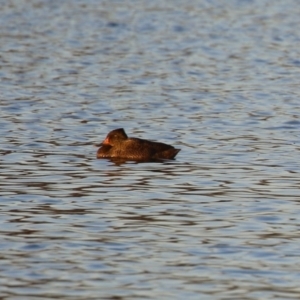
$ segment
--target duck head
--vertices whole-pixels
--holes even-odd
[[[128,137],[125,132],[123,128],[118,128],[120,129],[116,129],[108,133],[105,139],[99,146],[107,145],[112,146],[114,146],[118,144],[123,141],[125,141]]]

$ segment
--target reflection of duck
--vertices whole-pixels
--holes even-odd
[[[99,145],[100,147],[97,152],[97,158],[119,158],[131,160],[138,160],[147,161],[163,159],[173,159],[181,149],[176,149],[172,146],[163,143],[155,142],[137,138],[128,138],[123,128],[119,128],[109,132],[104,141]]]

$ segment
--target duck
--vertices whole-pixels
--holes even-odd
[[[138,161],[152,161],[168,159],[174,159],[175,157],[181,149],[177,149],[170,145],[164,143],[158,142],[137,138],[132,137],[128,137],[123,128],[119,128],[109,132],[103,142],[96,146],[100,146],[97,152],[97,158],[113,158]]]

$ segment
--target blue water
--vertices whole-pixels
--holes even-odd
[[[1,207],[0,228],[0,299],[7,299],[239,299],[299,299],[300,242],[299,237],[300,209],[299,143],[300,111],[299,69],[300,63],[300,6],[297,0],[261,1],[195,1],[35,1],[16,0],[2,2],[0,16],[0,131],[0,203]],[[96,159],[96,143],[101,142],[109,131],[123,126],[128,135],[164,142],[182,149],[175,160],[158,163],[119,163]]]

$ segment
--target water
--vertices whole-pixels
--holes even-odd
[[[16,1],[2,1],[0,17],[1,62],[0,73],[0,126],[1,130],[0,171],[1,238],[0,299],[268,299],[299,299],[300,262],[299,149],[300,107],[299,103],[300,9],[298,1],[192,1]],[[176,160],[159,163],[133,163],[117,164],[108,160],[97,160],[95,144],[103,140],[109,131],[123,126],[128,135],[165,142],[182,149]]]

